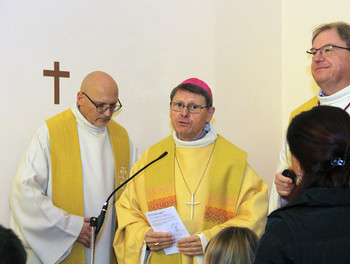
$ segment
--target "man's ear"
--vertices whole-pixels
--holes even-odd
[[[209,120],[211,120],[213,116],[215,111],[215,107],[210,107],[208,110],[208,116],[206,121],[209,122],[211,121]]]
[[[77,94],[77,103],[79,106],[83,104],[83,97],[84,97],[82,92],[80,90]]]

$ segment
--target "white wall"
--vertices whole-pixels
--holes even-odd
[[[197,77],[207,82],[212,89],[216,108],[214,124],[221,134],[248,152],[250,165],[270,184],[277,163],[282,131],[282,75],[282,29],[282,23],[289,27],[289,21],[282,20],[282,2],[278,0],[263,1],[257,0],[236,1],[226,0],[177,0],[172,1],[150,0],[107,1],[79,0],[28,1],[0,0],[0,78],[1,82],[0,111],[1,126],[0,149],[0,223],[8,227],[9,215],[8,196],[13,176],[26,145],[37,127],[48,118],[73,104],[82,79],[88,73],[95,70],[103,70],[112,75],[119,85],[123,109],[115,119],[126,127],[141,152],[170,133],[169,110],[169,96],[171,89],[186,78]],[[61,70],[70,71],[71,78],[60,78],[61,93],[59,106],[53,104],[53,77],[43,77],[43,69],[53,69],[54,61],[59,61]],[[308,39],[310,29],[302,37]]]

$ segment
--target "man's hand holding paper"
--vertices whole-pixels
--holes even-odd
[[[145,240],[147,245],[151,251],[155,251],[162,250],[169,247],[173,245],[175,241],[175,239],[170,233],[164,232],[154,232],[153,230],[149,230],[146,234],[145,236]]]
[[[169,255],[179,253],[177,246],[177,241],[184,238],[189,238],[190,236],[179,216],[174,206],[162,209],[145,213],[146,216],[153,230],[148,231],[146,234],[146,242],[151,251],[157,251],[156,248],[162,246],[166,254]],[[169,246],[170,241],[174,241]],[[188,247],[188,243],[184,243],[186,244],[186,248]],[[191,241],[189,241],[191,245]]]

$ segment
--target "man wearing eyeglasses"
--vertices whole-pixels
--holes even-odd
[[[140,263],[162,264],[183,263],[202,263],[204,250],[208,242],[214,235],[227,226],[240,226],[250,228],[260,236],[263,232],[266,221],[268,203],[267,192],[267,185],[254,171],[247,162],[247,154],[218,134],[210,122],[213,116],[215,109],[212,103],[212,92],[208,85],[199,79],[192,78],[186,80],[172,90],[170,97],[170,117],[174,131],[172,135],[157,143],[147,150],[133,167],[132,172],[137,171],[158,156],[166,151],[169,155],[158,161],[129,183],[116,205],[118,220],[118,227],[114,242],[114,247],[119,264]],[[154,232],[145,217],[145,212],[153,211],[171,206],[175,207],[190,236],[177,240],[170,232]],[[174,244],[178,249],[180,253],[166,255],[164,250]]]
[[[350,25],[343,22],[333,22],[335,23],[325,24],[318,27],[314,30],[312,40],[312,48],[306,51],[312,55],[311,71],[314,79],[320,88],[319,94],[292,112],[290,119],[301,112],[312,108],[319,105],[326,105],[338,107],[344,109],[350,114]],[[290,154],[287,144],[283,144],[286,146],[282,149],[280,156],[280,162],[274,180],[270,196],[269,213],[288,202],[288,197],[296,186],[291,179],[282,175],[281,172],[285,169],[289,169],[291,165]]]
[[[15,175],[9,199],[11,211],[10,225],[22,240],[28,254],[28,263],[34,264],[39,263],[90,263],[90,244],[91,236],[90,217],[98,215],[109,193],[129,176],[129,167],[136,161],[138,154],[125,129],[110,118],[122,107],[119,97],[118,86],[111,76],[103,72],[97,71],[91,73],[86,76],[77,95],[77,102],[69,109],[47,120],[36,132],[26,150]],[[107,209],[105,222],[96,241],[94,256],[95,263],[116,263],[115,255],[111,256],[115,222],[115,214],[112,206]]]

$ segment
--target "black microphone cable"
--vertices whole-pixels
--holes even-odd
[[[104,222],[105,215],[107,210],[109,201],[111,197],[113,197],[114,194],[126,184],[136,176],[145,169],[157,161],[161,159],[169,153],[166,150],[165,152],[142,168],[138,171],[132,176],[115,189],[109,196],[103,206],[101,210],[100,214],[97,219],[96,222],[95,240]]]

